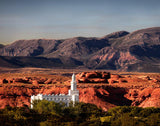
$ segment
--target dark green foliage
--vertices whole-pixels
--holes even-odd
[[[147,123],[148,125],[153,126],[160,126],[160,113],[152,113],[148,118]]]
[[[111,109],[107,112],[101,111],[103,110],[98,108],[95,105],[87,103],[76,103],[74,107],[73,107],[71,103],[69,107],[65,107],[64,103],[59,103],[51,102],[44,100],[40,101],[34,101],[34,107],[35,108],[31,109],[27,107],[20,108],[16,108],[6,107],[5,109],[1,109],[0,112],[0,124],[4,126],[19,126],[23,125],[32,126],[78,126],[76,125],[83,126],[160,126],[160,109],[158,108],[145,108],[126,106],[119,106]]]
[[[35,100],[33,103],[34,109],[35,110],[40,114],[50,114],[50,113],[55,115],[59,115],[63,113],[61,112],[64,110],[62,110],[65,106],[65,104],[63,103],[57,103],[53,101],[49,101],[45,100],[39,101]]]
[[[110,121],[110,125],[113,126],[156,126],[160,125],[160,109],[158,108],[142,108],[138,107],[124,106],[119,106],[111,109],[107,112],[108,116],[112,117],[111,118]],[[104,122],[103,120],[103,124],[105,124],[105,120]],[[106,121],[107,124],[109,122],[107,121]]]

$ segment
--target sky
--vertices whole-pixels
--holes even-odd
[[[0,43],[4,44],[8,44],[21,39],[38,39],[42,38],[49,39],[61,39],[75,37],[79,36],[88,37],[101,37],[110,33],[123,30],[131,32],[140,29],[152,27],[160,27],[160,0],[0,0]]]

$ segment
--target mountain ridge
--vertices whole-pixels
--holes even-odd
[[[94,69],[109,69],[125,71],[137,71],[141,72],[146,71],[152,72],[160,70],[160,50],[159,52],[160,46],[160,27],[151,27],[153,28],[141,29],[130,33],[126,31],[121,31],[115,32],[99,38],[95,37],[76,37],[62,40],[46,39],[21,40],[20,40],[3,47],[0,50],[0,56],[15,57],[27,57],[31,59],[37,58],[39,57],[46,58],[48,61],[52,59],[59,59],[62,63],[54,67],[64,66],[62,67],[72,66],[76,67],[79,66],[83,66],[87,68]],[[43,61],[42,64],[46,64],[46,67],[52,67],[55,65],[47,64]],[[31,66],[36,63],[30,62]],[[27,65],[23,62],[24,63],[23,68]],[[41,65],[37,66],[35,67],[41,67]],[[45,67],[45,65],[42,66]]]

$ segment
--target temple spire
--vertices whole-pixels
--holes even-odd
[[[71,83],[71,90],[76,90],[77,85],[76,81],[76,77],[74,73],[73,72]]]
[[[75,82],[76,78],[74,72],[72,76],[72,81]]]

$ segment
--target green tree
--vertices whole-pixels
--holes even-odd
[[[39,101],[36,100],[34,101],[33,102],[33,109],[35,110],[40,114],[54,114],[61,115],[65,106],[65,104],[63,103],[57,103],[53,101],[41,100],[37,100]]]

